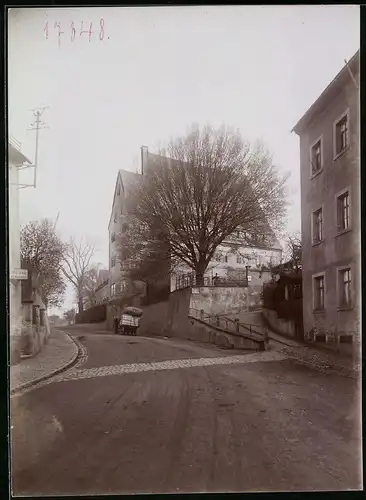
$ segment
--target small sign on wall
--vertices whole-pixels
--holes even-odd
[[[198,288],[192,288],[192,294],[199,294],[200,293],[200,289]]]
[[[250,276],[248,276],[248,281],[249,283],[252,279],[252,277]]]
[[[27,280],[28,278],[28,270],[26,269],[13,269],[10,277],[11,279],[20,280]]]

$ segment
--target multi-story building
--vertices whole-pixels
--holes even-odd
[[[86,289],[83,294],[82,301],[83,299],[83,310],[86,310],[96,305],[104,302],[109,295],[108,289],[109,277],[109,270],[105,269],[99,269],[95,277],[95,281],[92,286],[92,288]]]
[[[359,93],[359,52],[357,52],[304,115],[293,129],[300,139],[301,194],[303,295],[303,315],[305,335],[310,334],[346,336],[351,340],[359,330],[360,307],[360,196]]]
[[[119,235],[125,231],[126,224],[128,224],[129,206],[129,202],[133,193],[133,186],[139,174],[124,170],[119,170],[117,176],[111,214],[108,228],[109,230],[109,297],[112,298],[126,290],[128,286],[128,281],[124,278],[119,257]]]

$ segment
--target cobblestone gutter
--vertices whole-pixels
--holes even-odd
[[[311,347],[303,347],[283,346],[276,349],[290,357],[296,362],[312,368],[324,373],[330,371],[335,371],[344,376],[355,378],[359,378],[361,367],[361,355],[359,354],[349,358],[339,356],[337,353],[320,351]]]

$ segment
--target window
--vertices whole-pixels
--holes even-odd
[[[118,197],[120,194],[120,186],[118,183],[117,189],[117,193],[116,193]]]
[[[312,175],[314,175],[319,172],[322,168],[322,154],[321,139],[320,139],[312,146],[311,151],[311,169]]]
[[[111,268],[113,268],[116,264],[116,257],[114,256],[112,256],[111,261]]]
[[[350,228],[350,207],[349,192],[347,191],[337,197],[337,223],[338,231],[344,231]]]
[[[114,215],[114,222],[117,222],[117,212],[115,212]]]
[[[116,294],[116,286],[117,285],[113,284],[111,286],[111,294],[112,296]]]
[[[349,144],[349,138],[348,127],[349,129],[348,113],[346,112],[335,124],[335,135],[334,139],[335,143],[335,156],[339,155],[346,150]]]
[[[318,243],[322,241],[323,239],[323,212],[322,207],[314,212],[313,213],[313,244]]]
[[[351,283],[351,268],[346,268],[348,269],[343,269],[339,271],[339,282],[338,280],[339,288],[339,306],[342,308],[352,308]]]
[[[227,253],[224,257],[224,262],[227,263],[228,261],[228,257]]]
[[[317,310],[323,310],[324,308],[324,275],[320,276],[318,276],[314,278],[314,309]]]
[[[111,242],[114,242],[116,238],[116,236],[114,232],[113,232],[111,236]]]
[[[243,262],[243,258],[239,255],[236,256],[236,261],[238,264],[242,264]]]

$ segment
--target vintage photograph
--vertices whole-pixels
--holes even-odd
[[[9,376],[9,487],[14,497],[240,492],[295,492],[363,490],[361,387],[360,45],[360,6],[338,5],[81,7],[20,7],[7,9],[7,117]]]

